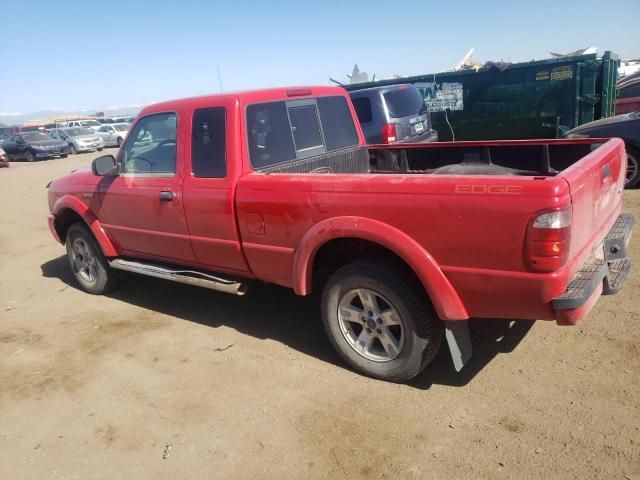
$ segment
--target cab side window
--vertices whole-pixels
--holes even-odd
[[[192,132],[192,172],[194,177],[207,178],[226,178],[226,111],[224,107],[214,107],[195,110],[193,115]]]
[[[143,118],[135,124],[121,151],[120,161],[123,173],[164,174],[176,174],[176,157],[177,117],[175,113],[158,113]]]

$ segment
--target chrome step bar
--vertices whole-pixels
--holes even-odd
[[[129,260],[119,259],[109,261],[110,267],[116,269],[135,273],[185,284],[193,285],[231,294],[240,295],[244,295],[247,291],[247,285],[244,283],[217,277],[210,274],[198,271],[177,269]]]

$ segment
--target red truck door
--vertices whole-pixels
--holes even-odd
[[[100,188],[102,200],[103,227],[123,251],[173,260],[191,262],[195,259],[190,244],[182,203],[182,177],[181,166],[182,142],[178,135],[178,116],[175,112],[150,114],[138,120],[132,129],[119,153],[120,175],[116,177],[106,177]]]
[[[193,249],[198,263],[214,270],[242,273],[248,271],[237,229],[235,198],[236,179],[240,172],[240,144],[239,121],[237,117],[237,100],[233,97],[219,97],[204,105],[200,101],[191,116],[190,139],[186,155],[192,162],[186,162],[184,172],[184,208]]]

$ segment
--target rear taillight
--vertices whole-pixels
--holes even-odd
[[[395,124],[384,124],[382,130],[382,143],[385,144],[392,143],[396,141],[396,131]]]
[[[541,213],[533,219],[528,227],[526,247],[526,257],[531,270],[549,272],[555,271],[562,267],[568,259],[571,233],[572,212],[570,208]]]

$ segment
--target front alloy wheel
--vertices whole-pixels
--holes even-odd
[[[88,227],[82,222],[77,222],[70,226],[67,232],[65,241],[68,260],[72,271],[76,280],[83,290],[89,293],[96,294],[101,294],[107,292],[115,286],[118,278],[117,273],[110,268],[97,243]]]
[[[97,259],[96,255],[85,239],[81,238],[75,238],[71,245],[71,263],[74,275],[78,276],[88,284],[95,284],[97,277]]]

